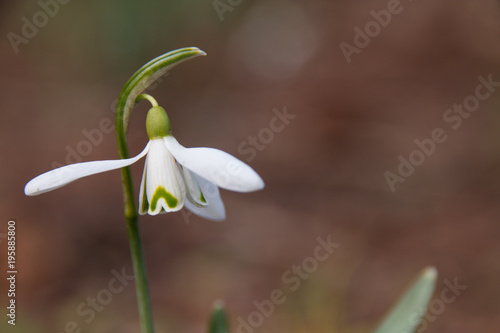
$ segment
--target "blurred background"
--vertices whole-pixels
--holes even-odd
[[[184,213],[140,218],[150,280],[154,315],[158,332],[204,332],[213,301],[220,299],[226,303],[233,332],[369,332],[424,266],[433,265],[439,270],[433,311],[426,319],[426,332],[494,331],[500,324],[500,241],[500,125],[498,84],[492,83],[480,91],[489,95],[471,112],[454,113],[453,123],[444,119],[449,109],[475,94],[480,78],[500,83],[500,10],[498,0],[398,1],[178,1],[40,1],[1,2],[0,120],[0,239],[2,274],[5,278],[7,220],[17,221],[17,327],[6,326],[7,279],[0,280],[1,332],[139,332],[134,282],[124,278],[119,292],[109,292],[115,274],[129,276],[132,271],[124,219],[119,171],[96,175],[38,197],[24,197],[23,188],[30,179],[57,166],[82,161],[117,158],[114,133],[110,130],[116,98],[128,78],[147,61],[168,51],[194,45],[208,53],[177,67],[149,91],[169,113],[175,136],[185,146],[204,146],[222,149],[250,164],[266,181],[266,190],[249,194],[222,191],[228,219],[218,224]],[[317,262],[294,291],[287,279],[296,275],[289,270],[313,257],[319,238],[341,244],[325,261]],[[140,152],[148,140],[144,129],[147,105],[141,102],[132,117],[129,134],[131,155]],[[268,300],[273,290],[283,290],[286,300],[252,329],[238,327],[242,321],[255,320],[256,303]],[[436,128],[441,128],[447,137],[428,156],[417,152],[416,140],[429,139]],[[466,286],[452,303],[439,306],[447,281]],[[417,165],[410,176],[398,176],[398,166],[411,155]],[[137,191],[143,169],[143,161],[131,166]]]

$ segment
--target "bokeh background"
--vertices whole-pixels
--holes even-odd
[[[126,80],[144,63],[161,54],[180,47],[197,46],[209,54],[178,66],[150,92],[169,113],[176,137],[183,145],[217,147],[249,163],[266,181],[266,190],[249,194],[222,191],[228,219],[219,224],[181,213],[141,218],[157,332],[204,332],[212,304],[217,298],[225,301],[234,333],[239,320],[257,310],[253,302],[267,300],[274,289],[283,289],[287,299],[254,332],[369,332],[423,267],[433,265],[440,271],[434,298],[439,300],[448,280],[468,286],[456,300],[430,317],[425,332],[495,331],[500,324],[500,223],[500,139],[499,94],[496,90],[454,131],[442,119],[446,110],[475,92],[479,75],[500,81],[500,10],[498,1],[438,0],[400,1],[402,11],[347,62],[339,44],[353,44],[356,29],[375,19],[369,12],[387,9],[388,1],[266,1],[218,2],[226,5],[224,13],[218,13],[212,1],[71,1],[63,5],[35,32],[14,48],[11,32],[23,38],[23,26],[37,17],[43,24],[42,5],[34,1],[1,2],[0,58],[0,150],[0,233],[6,233],[8,219],[17,221],[17,327],[6,326],[6,279],[0,280],[1,332],[65,332],[67,323],[74,321],[82,332],[139,332],[134,286],[130,283],[87,322],[75,309],[107,287],[114,270],[132,273],[124,219],[119,171],[94,176],[38,197],[24,197],[23,187],[32,177],[66,162],[70,150],[76,150],[86,139],[84,131],[92,131],[114,116],[113,104]],[[417,148],[413,140],[428,138],[438,126],[449,136],[393,193],[383,174],[397,171],[400,155],[406,158]],[[341,246],[292,292],[281,276],[313,253],[318,239],[329,237]],[[241,147],[268,126],[276,113],[285,110],[296,117],[264,144],[252,159]],[[139,153],[148,140],[143,126],[147,109],[145,102],[133,113],[129,136],[131,154]],[[114,133],[103,133],[103,139],[80,157],[83,161],[117,158]],[[141,177],[143,161],[132,166],[136,190]],[[6,241],[0,237],[2,274],[5,278]]]

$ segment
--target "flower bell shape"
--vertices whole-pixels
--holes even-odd
[[[219,221],[225,219],[225,209],[219,193],[219,188],[240,192],[250,192],[259,190],[264,188],[264,183],[260,176],[248,165],[229,154],[215,148],[185,148],[172,136],[170,121],[164,109],[159,106],[154,106],[149,110],[146,121],[146,128],[150,140],[143,151],[133,158],[117,160],[94,161],[68,165],[45,173],[28,182],[25,188],[25,195],[32,196],[56,189],[76,180],[90,175],[121,168],[131,165],[146,155],[146,159],[140,188],[139,203],[139,213],[154,215],[161,213],[178,211],[184,206],[199,216],[212,220]]]

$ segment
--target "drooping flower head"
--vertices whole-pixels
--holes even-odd
[[[184,206],[199,216],[213,220],[223,220],[225,216],[225,209],[219,193],[219,188],[240,192],[250,192],[262,189],[265,185],[260,176],[248,165],[229,154],[215,148],[185,148],[173,137],[169,118],[164,109],[155,104],[148,112],[146,125],[149,141],[143,151],[135,157],[127,159],[86,162],[65,166],[45,173],[31,180],[25,187],[25,194],[31,196],[47,192],[63,186],[80,178],[107,171],[121,168],[133,164],[146,155],[146,159],[140,188],[139,201],[139,213],[154,215],[161,213],[178,211]]]

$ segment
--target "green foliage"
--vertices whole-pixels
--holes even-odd
[[[214,308],[211,316],[209,324],[208,333],[229,333],[228,322],[223,303],[219,301],[214,304]]]
[[[413,285],[408,290],[395,306],[387,315],[385,319],[382,323],[373,333],[413,333],[419,325],[435,288],[437,273],[436,269],[432,267],[427,267],[421,274]]]

